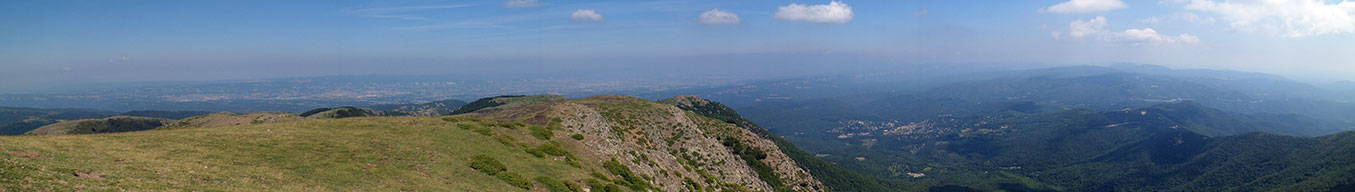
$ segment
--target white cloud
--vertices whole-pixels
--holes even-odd
[[[722,24],[738,24],[742,22],[739,16],[731,12],[721,10],[717,9],[711,9],[700,14],[698,20],[700,23],[713,25]]]
[[[579,9],[571,14],[571,20],[575,21],[579,21],[594,22],[603,20],[603,16],[595,11],[591,9]]]
[[[508,0],[504,2],[503,7],[508,8],[532,8],[541,6],[540,2],[536,0]]]
[[[820,23],[840,24],[850,22],[854,16],[851,7],[844,3],[833,1],[828,4],[814,5],[802,5],[793,3],[789,5],[779,7],[777,12],[772,16],[777,19],[791,21],[800,21]]]
[[[1334,35],[1355,33],[1355,2],[1343,1],[1333,4],[1329,4],[1322,0],[1235,0],[1218,2],[1211,0],[1187,0],[1186,9],[1216,14],[1228,23],[1230,27],[1243,31],[1264,33],[1286,37],[1301,37],[1319,35]]]
[[[1071,0],[1066,2],[1061,3],[1042,9],[1042,11],[1057,13],[1086,13],[1107,11],[1117,9],[1127,8],[1129,6],[1120,0]]]
[[[1106,29],[1109,25],[1104,16],[1100,16],[1087,20],[1076,20],[1070,23],[1067,36],[1072,39],[1083,39],[1100,40],[1110,42],[1123,42],[1138,45],[1188,44],[1201,42],[1198,37],[1190,34],[1164,35],[1151,28],[1135,29],[1129,29],[1119,32],[1110,31]],[[1057,39],[1062,39],[1062,33],[1056,32],[1052,32],[1053,36]]]
[[[1074,38],[1081,38],[1102,33],[1104,33],[1106,28],[1108,24],[1105,18],[1101,16],[1085,21],[1081,20],[1076,20],[1070,23],[1069,28],[1069,35]]]
[[[928,10],[924,9],[923,10],[912,12],[912,14],[916,16],[920,16],[929,14]]]
[[[1189,43],[1198,43],[1200,39],[1196,36],[1188,34],[1180,34],[1176,36],[1169,36],[1163,35],[1151,28],[1144,28],[1142,29],[1128,29],[1122,32],[1111,34],[1117,36],[1123,40],[1137,43],[1160,44]]]

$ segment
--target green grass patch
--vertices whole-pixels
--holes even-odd
[[[536,126],[531,126],[529,127],[531,135],[539,139],[544,140],[549,140],[554,134],[554,132],[550,129],[546,127]]]

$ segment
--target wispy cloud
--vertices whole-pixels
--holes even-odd
[[[1160,17],[1156,16],[1152,16],[1144,19],[1139,19],[1138,22],[1144,24],[1161,24],[1173,22],[1177,21],[1181,21],[1190,23],[1203,24],[1210,24],[1215,23],[1216,19],[1209,17],[1202,17],[1196,14],[1183,12],[1179,12],[1172,15]]]
[[[1120,0],[1071,0],[1066,2],[1061,3],[1045,8],[1040,9],[1041,12],[1064,13],[1084,13],[1099,12],[1127,8],[1129,6]]]
[[[340,10],[341,13],[354,16],[376,18],[385,18],[411,20],[425,20],[429,18],[411,14],[409,12],[421,11],[425,10],[444,9],[463,8],[473,6],[468,4],[449,4],[445,5],[430,5],[408,6],[397,7],[355,8],[347,8]]]

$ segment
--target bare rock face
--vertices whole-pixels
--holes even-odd
[[[615,160],[643,178],[652,186],[663,191],[690,191],[694,189],[713,189],[767,191],[787,190],[800,191],[823,191],[823,185],[778,149],[774,142],[736,124],[709,117],[671,105],[631,97],[615,96],[598,96],[580,99],[561,100],[518,106],[507,105],[482,109],[466,115],[495,120],[521,121],[535,125],[553,124],[565,130],[554,134],[583,135],[579,145],[565,145],[569,150],[584,157],[585,163],[603,163]],[[689,101],[707,101],[698,98]]]

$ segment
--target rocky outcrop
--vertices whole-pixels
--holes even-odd
[[[488,119],[504,121],[520,121],[535,125],[559,127],[572,133],[582,135],[582,147],[570,150],[578,154],[591,156],[594,163],[615,160],[637,174],[642,175],[649,184],[664,191],[688,191],[695,188],[706,189],[737,189],[757,191],[824,191],[823,185],[795,162],[782,153],[775,143],[735,124],[709,117],[671,105],[631,97],[615,96],[596,96],[582,99],[539,101],[533,104],[512,106],[507,104],[481,109],[467,115]]]

